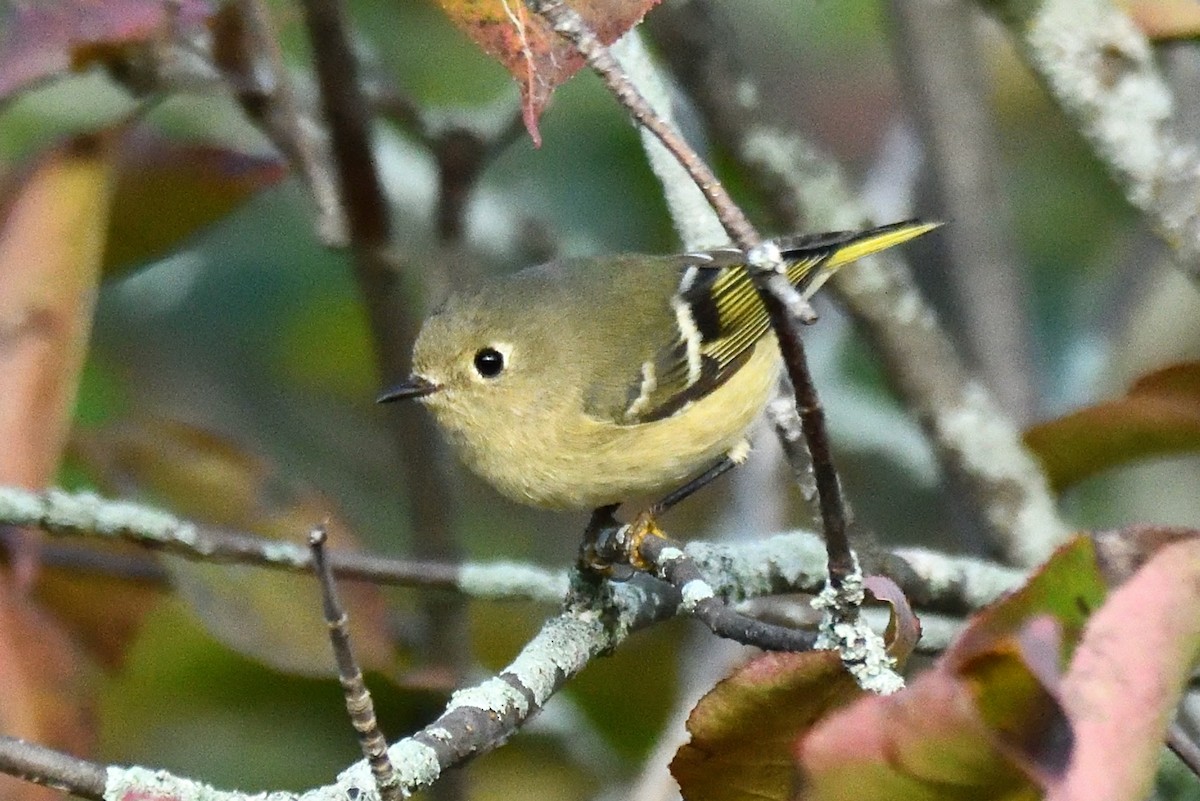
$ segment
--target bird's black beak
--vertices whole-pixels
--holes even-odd
[[[383,403],[420,398],[427,396],[441,389],[441,385],[433,382],[422,376],[414,374],[403,382],[386,391],[377,399],[377,403]]]

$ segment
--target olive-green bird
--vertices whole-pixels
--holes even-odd
[[[427,406],[465,463],[507,497],[532,505],[559,509],[605,507],[631,498],[674,490],[725,459],[740,463],[750,451],[744,434],[772,394],[782,365],[770,324],[739,249],[721,248],[704,252],[670,256],[629,255],[555,261],[489,281],[471,292],[454,295],[426,321],[414,345],[413,376],[381,397],[380,402],[415,397]],[[839,268],[858,258],[904,243],[937,227],[936,223],[908,221],[862,231],[797,236],[777,239],[791,282],[808,298]]]

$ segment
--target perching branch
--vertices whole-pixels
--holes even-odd
[[[200,561],[250,565],[311,575],[313,567],[310,551],[303,546],[190,522],[153,508],[129,502],[107,500],[88,492],[68,493],[57,489],[38,492],[0,485],[0,525],[36,528],[56,537],[89,537],[118,540]],[[377,584],[452,591],[480,600],[528,600],[559,604],[568,591],[567,574],[512,562],[454,564],[389,558],[335,550],[327,555],[333,572],[339,579],[368,581]],[[681,546],[720,597],[736,600],[783,593],[819,591],[825,579],[825,553],[821,538],[806,531],[731,545],[692,541]],[[889,553],[863,555],[865,573],[885,575],[898,583],[917,608],[958,615],[968,614],[1020,585],[1023,572],[967,557],[952,557],[925,549],[908,548]],[[138,572],[134,580],[153,580],[160,575]],[[91,561],[77,565],[77,569],[91,569]]]
[[[0,772],[41,785],[65,791],[79,797],[102,801],[106,780],[105,767],[37,744],[0,734]]]
[[[690,543],[671,555],[668,542],[648,536],[639,549],[642,558],[655,560],[678,588],[641,576],[625,584],[604,584],[602,597],[586,594],[587,583],[577,583],[574,596],[584,601],[549,621],[504,673],[478,686],[456,693],[447,710],[431,725],[387,749],[403,787],[410,790],[432,784],[445,768],[501,744],[561,686],[597,655],[616,646],[633,630],[690,610],[703,620],[702,607],[785,591],[817,591],[825,581],[824,552],[821,539],[812,534],[778,536],[737,546]],[[237,548],[224,552],[208,530],[145,507],[53,491],[38,493],[0,487],[0,523],[38,527],[52,534],[95,534],[126,539],[200,559],[236,559],[286,569],[311,569],[311,561],[299,547],[260,539],[257,549],[246,547],[252,538],[242,534]],[[934,607],[954,608],[969,597],[971,603],[982,604],[1019,585],[1021,573],[967,560],[950,560],[930,552],[913,552],[911,569],[882,558],[867,566],[871,572],[888,572],[911,597],[925,598]],[[90,765],[69,758],[55,759],[54,752],[0,739],[0,769],[35,776],[49,783],[87,789],[75,775]],[[124,799],[154,789],[186,799],[211,790],[189,780],[139,768],[109,768],[105,799]],[[353,797],[374,798],[374,781],[362,763],[341,776],[337,784],[303,794],[306,801]],[[459,583],[479,590],[480,579],[466,579],[469,572],[501,582],[513,566],[462,566]],[[727,635],[750,618],[727,616]],[[245,799],[239,794],[212,792],[212,799]],[[330,561],[353,564],[356,560],[334,554]]]

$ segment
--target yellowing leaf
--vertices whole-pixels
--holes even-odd
[[[544,20],[526,7],[524,0],[439,0],[439,4],[452,21],[490,55],[498,60],[518,82],[522,96],[525,125],[535,145],[541,145],[537,122],[554,89],[568,79],[585,63],[571,43],[557,35]],[[566,4],[581,15],[591,29],[606,44],[611,44],[639,22],[659,0],[570,0]]]
[[[1144,376],[1135,383],[1124,397],[1101,403],[1031,428],[1025,434],[1025,441],[1040,459],[1053,486],[1060,491],[1083,479],[1120,464],[1147,457],[1200,450],[1200,362],[1188,362],[1175,365]]]
[[[149,420],[140,424],[77,435],[76,450],[84,466],[112,490],[120,486],[127,495],[132,487],[184,517],[303,545],[312,527],[326,520],[332,548],[356,547],[354,537],[328,501],[314,491],[288,483],[268,462],[209,432],[179,422]],[[332,675],[334,666],[315,578],[244,566],[203,563],[172,556],[163,560],[178,591],[214,637],[239,652],[284,671],[308,675]],[[377,587],[361,582],[342,582],[338,586],[350,614],[351,632],[356,653],[364,669],[390,670],[394,663],[394,647],[383,598]]]
[[[0,226],[0,388],[0,443],[0,483],[39,489],[53,480],[64,444],[88,342],[108,220],[112,170],[111,140],[106,136],[79,138],[42,156],[4,195],[5,207]]]
[[[1148,38],[1155,40],[1164,40],[1194,38],[1200,36],[1200,4],[1195,0],[1127,0],[1121,4]]]
[[[279,158],[250,155],[218,147],[175,142],[143,132],[130,130],[122,141],[115,185],[104,272],[109,277],[167,254],[200,230],[227,215],[259,191],[280,181],[287,173],[286,165]]]

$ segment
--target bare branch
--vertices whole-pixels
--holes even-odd
[[[45,747],[0,734],[0,772],[34,783],[65,791],[81,797],[98,801],[104,798],[106,776],[104,767]]]
[[[239,0],[227,4],[217,16],[213,58],[224,73],[247,117],[263,131],[297,169],[306,184],[318,211],[316,227],[320,239],[328,246],[345,246],[348,236],[345,217],[339,200],[328,141],[313,120],[303,111],[289,76],[269,10],[263,0]]]
[[[361,670],[353,653],[348,624],[348,616],[338,598],[334,576],[326,556],[325,548],[327,537],[325,529],[319,527],[310,534],[309,543],[316,573],[322,591],[323,609],[348,712],[357,735],[362,753],[368,764],[380,795],[384,801],[399,801],[403,798],[396,773],[388,755],[387,740],[378,723],[372,700]]]
[[[1109,0],[992,0],[981,5],[1005,24],[1026,60],[1124,190],[1127,200],[1140,210],[1176,256],[1177,264],[1192,278],[1200,281],[1200,209],[1195,200],[1200,194],[1200,152],[1180,136],[1194,131],[1175,131],[1175,99],[1157,66],[1150,43],[1126,13]]]

